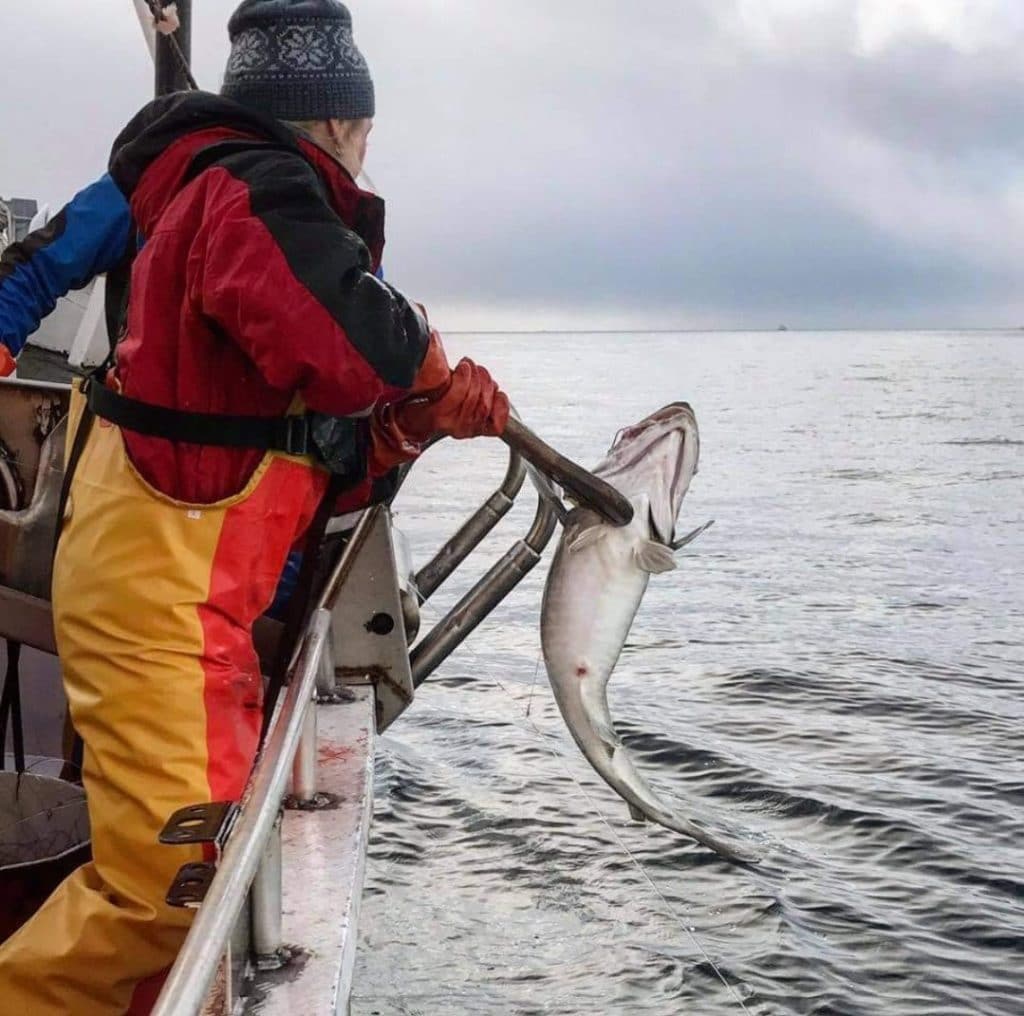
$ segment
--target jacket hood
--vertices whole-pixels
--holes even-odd
[[[379,264],[384,242],[384,202],[377,196],[360,189],[344,167],[313,142],[301,137],[281,121],[219,95],[198,91],[166,95],[152,101],[136,114],[114,141],[109,166],[111,176],[130,203],[135,223],[144,235],[151,233],[164,211],[185,184],[195,156],[205,147],[231,139],[250,139],[296,150],[317,170],[338,216],[366,242],[375,266]]]

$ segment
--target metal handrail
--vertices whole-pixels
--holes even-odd
[[[414,582],[420,602],[425,602],[454,572],[509,512],[522,488],[527,474],[526,464],[517,452],[510,450],[506,473],[500,486],[445,544],[432,560],[417,572]]]
[[[537,494],[538,502],[534,520],[528,534],[511,547],[506,553],[415,646],[409,656],[414,688],[419,688],[428,678],[511,592],[539,562],[560,518],[566,511],[549,479],[514,448],[510,448],[509,464],[501,486],[441,549],[431,562],[418,572],[414,580],[421,602],[425,601],[456,569],[510,511],[528,475]]]
[[[557,526],[558,514],[555,505],[538,491],[538,508],[528,535],[516,543],[472,588],[416,646],[410,655],[410,660],[414,687],[419,688],[431,674],[523,579],[538,563]]]
[[[280,810],[309,709],[313,707],[315,689],[330,622],[330,613],[319,609],[311,620],[291,683],[277,705],[265,745],[251,775],[239,817],[226,846],[215,877],[152,1012],[152,1016],[193,1016],[200,1012],[263,857]]]

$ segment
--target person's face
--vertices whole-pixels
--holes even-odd
[[[367,152],[369,136],[373,128],[373,120],[369,118],[353,121],[330,121],[331,133],[338,159],[355,179],[362,171]]]

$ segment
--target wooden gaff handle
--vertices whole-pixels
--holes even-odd
[[[510,417],[502,437],[503,441],[532,465],[562,487],[570,496],[584,506],[592,509],[614,525],[624,526],[630,523],[634,515],[631,503],[612,486],[559,453],[547,444],[517,419]]]

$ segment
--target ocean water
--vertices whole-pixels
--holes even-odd
[[[748,839],[764,853],[756,868],[737,869],[674,832],[630,822],[625,805],[592,773],[564,730],[539,659],[539,610],[547,559],[421,690],[413,707],[383,739],[353,1012],[361,1016],[446,1016],[450,1014],[838,1014],[884,1016],[1024,1014],[1024,333],[753,334],[455,336],[447,345],[492,367],[531,426],[566,453],[594,465],[619,429],[671,400],[691,401],[702,429],[702,468],[683,507],[682,528],[717,519],[671,574],[654,577],[609,691],[618,729],[658,791],[689,815]],[[400,498],[397,517],[422,563],[501,477],[504,457],[497,442],[448,443],[425,456]],[[477,557],[426,605],[425,624],[433,623],[530,523],[533,501],[525,490],[516,509]]]

